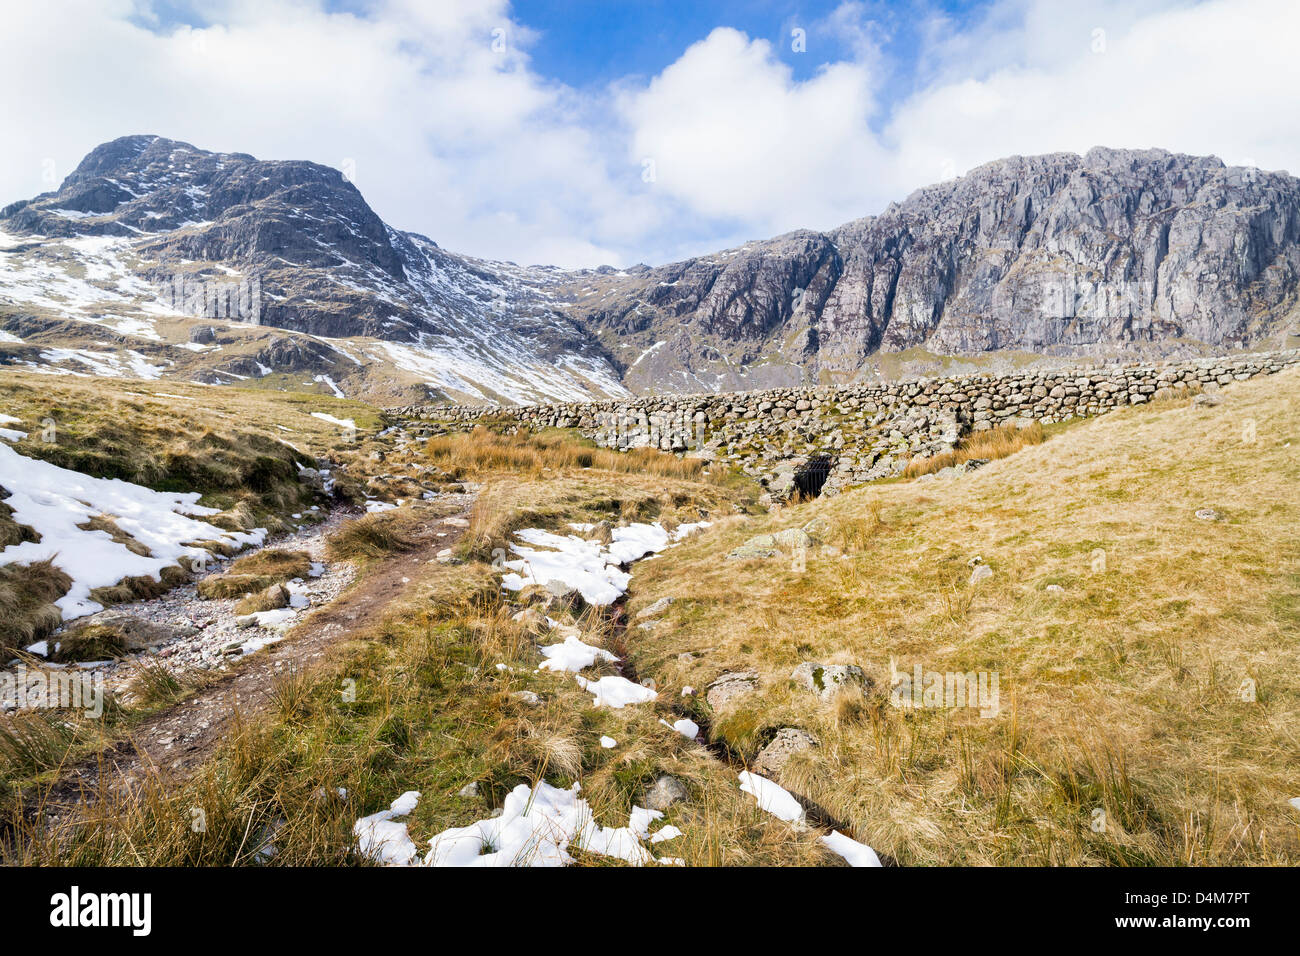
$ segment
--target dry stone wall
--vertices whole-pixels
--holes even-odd
[[[971,375],[884,383],[688,396],[668,396],[594,402],[504,407],[417,405],[395,410],[418,435],[442,434],[489,422],[514,429],[574,428],[606,447],[626,448],[648,446],[731,463],[763,481],[774,498],[790,494],[797,470],[813,455],[830,455],[834,464],[824,494],[900,472],[910,458],[950,450],[964,432],[1005,424],[1052,423],[1145,403],[1184,388],[1208,390],[1300,363],[1300,349],[1175,362],[1028,370],[1022,373]]]

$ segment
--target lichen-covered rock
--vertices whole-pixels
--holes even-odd
[[[859,665],[832,664],[828,665],[805,661],[796,667],[790,677],[798,686],[815,693],[824,699],[829,699],[843,690],[864,690],[871,682]]]
[[[720,676],[707,687],[705,697],[710,707],[717,711],[723,710],[736,700],[756,690],[759,678],[756,672],[730,672]]]
[[[646,791],[644,798],[644,806],[649,809],[663,812],[667,810],[674,804],[687,800],[689,795],[684,785],[675,777],[668,775],[660,775],[651,788]]]
[[[771,742],[760,751],[755,760],[753,770],[757,773],[779,781],[783,770],[791,757],[800,752],[819,746],[818,740],[806,731],[796,728],[781,728]]]
[[[675,602],[675,598],[671,597],[663,597],[637,612],[636,617],[639,620],[655,616],[666,610],[669,606]]]

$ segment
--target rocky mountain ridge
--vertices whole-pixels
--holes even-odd
[[[1104,358],[1174,356],[1283,344],[1295,325],[1300,264],[1300,179],[1157,150],[1094,149],[1084,156],[1066,153],[998,160],[953,181],[923,188],[878,216],[859,219],[827,233],[801,231],[722,253],[642,271],[575,299],[571,313],[610,344],[631,341],[646,351],[624,377],[633,390],[643,391],[635,366],[647,362],[655,370],[646,378],[676,381],[684,392],[860,380],[883,367],[872,359],[904,355],[984,357],[1025,355]],[[933,360],[916,371],[939,371]]]
[[[924,188],[884,211],[824,233],[806,230],[655,268],[567,270],[472,259],[385,225],[341,172],[309,162],[261,161],[242,153],[213,153],[160,137],[131,135],[95,148],[56,191],[0,209],[0,361],[32,368],[342,391],[396,404],[422,400],[511,404],[873,381],[1091,359],[1179,357],[1288,345],[1295,326],[1300,265],[1300,179],[1157,150],[1095,150],[998,160],[955,180]]]

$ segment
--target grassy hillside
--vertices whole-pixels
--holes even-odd
[[[691,864],[838,864],[811,829],[789,826],[758,810],[735,779],[783,727],[809,731],[818,745],[795,754],[776,776],[828,822],[901,864],[1224,864],[1300,862],[1300,816],[1286,801],[1300,795],[1300,600],[1300,399],[1297,370],[1226,388],[1217,406],[1183,397],[1032,435],[1003,435],[1006,456],[964,476],[900,479],[760,515],[753,485],[715,466],[649,451],[617,456],[565,432],[509,437],[487,431],[402,445],[375,437],[350,452],[360,487],[408,496],[429,479],[472,482],[478,497],[450,557],[415,534],[433,500],[362,518],[339,529],[331,555],[362,562],[354,590],[382,603],[375,622],[345,632],[313,666],[275,677],[274,708],[241,719],[209,762],[184,782],[149,776],[130,798],[119,793],[90,818],[49,829],[20,819],[0,853],[6,861],[135,864],[357,863],[351,825],[411,789],[423,794],[409,829],[420,848],[438,831],[488,817],[518,783],[580,784],[602,825],[621,826],[660,776],[673,775],[689,794],[666,814],[683,835],[655,851]],[[521,527],[567,530],[569,523],[704,520],[713,526],[633,568],[628,604],[601,612],[533,590],[503,592],[496,563]],[[294,429],[292,440],[307,452],[329,447],[329,427],[307,412],[362,418],[357,406],[204,388],[222,436]],[[596,708],[570,675],[539,671],[539,650],[567,631],[624,659],[623,676],[655,682],[657,700],[620,709]],[[901,708],[893,690],[919,666],[923,673],[997,675],[997,713],[925,699]],[[868,686],[823,699],[790,679],[801,662],[861,665]],[[808,549],[760,559],[727,556],[755,535],[806,527],[817,538]],[[756,674],[755,690],[712,708],[708,685],[730,671]],[[703,727],[705,746],[664,725],[687,715]],[[170,405],[148,428],[189,429]],[[675,601],[651,619],[635,615],[666,596]],[[190,828],[192,807],[205,809],[205,831]],[[616,673],[601,663],[588,676]]]
[[[1286,802],[1300,793],[1300,570],[1300,373],[1290,372],[1233,386],[1215,408],[1185,398],[1086,422],[958,479],[870,486],[706,535],[638,573],[633,611],[664,596],[676,597],[661,626],[632,646],[636,666],[671,685],[704,685],[727,670],[758,671],[761,688],[722,713],[701,709],[715,736],[749,757],[780,727],[805,727],[822,743],[793,760],[782,780],[852,824],[862,839],[904,863],[1129,863],[1181,864],[1295,863],[1300,857],[1300,814]],[[891,660],[898,672],[997,672],[1001,715],[985,720],[975,709],[893,707]],[[726,560],[728,551],[756,533],[804,525],[815,518],[832,550],[810,548],[802,571],[789,556],[765,560]],[[788,679],[801,661],[859,664],[875,686],[825,706]],[[991,576],[973,583],[973,561],[991,568]]]

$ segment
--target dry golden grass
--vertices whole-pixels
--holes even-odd
[[[1267,864],[1300,862],[1296,812],[1286,801],[1300,793],[1300,529],[1300,373],[1291,371],[1229,387],[1219,408],[1196,408],[1184,397],[1090,421],[944,485],[886,484],[784,510],[780,516],[708,533],[637,571],[632,611],[665,595],[680,598],[632,648],[637,669],[668,682],[703,687],[724,670],[758,670],[764,685],[733,714],[700,714],[749,755],[779,726],[807,727],[823,744],[812,756],[793,763],[785,783],[850,823],[856,836],[903,863]],[[1001,712],[987,720],[971,709],[896,709],[890,699],[892,661],[899,671],[998,672]],[[811,549],[802,573],[787,558],[735,563],[722,555],[755,532],[801,525],[825,517],[837,554]],[[866,696],[832,705],[820,705],[788,679],[802,660],[861,663],[875,684]],[[994,575],[972,587],[970,561],[978,555]],[[1202,520],[1194,513],[1208,506],[1221,520]],[[1092,829],[1099,809],[1107,826]]]
[[[333,561],[372,560],[392,553],[411,549],[414,544],[410,531],[413,522],[420,520],[419,509],[413,507],[400,511],[368,514],[347,522],[331,535],[327,542],[327,557]]]
[[[479,425],[470,432],[436,437],[428,440],[425,449],[428,459],[458,477],[480,477],[486,473],[505,472],[518,476],[536,477],[548,472],[564,472],[584,469],[692,480],[704,480],[705,463],[701,459],[681,458],[649,448],[639,448],[624,452],[600,448],[568,431],[555,430],[517,435],[502,435]]]
[[[562,787],[579,780],[600,824],[625,827],[631,808],[662,773],[674,774],[693,796],[667,815],[686,835],[654,849],[692,864],[782,865],[835,862],[811,832],[794,830],[765,815],[736,786],[736,769],[660,722],[680,707],[680,687],[662,685],[659,706],[597,710],[570,675],[540,671],[536,641],[557,642],[502,601],[499,575],[485,559],[459,564],[413,563],[410,581],[377,627],[333,648],[319,667],[283,676],[276,685],[271,713],[233,729],[220,755],[182,788],[149,777],[133,795],[116,790],[94,815],[48,828],[19,817],[10,845],[0,845],[0,861],[14,863],[255,864],[266,833],[275,832],[275,865],[360,863],[352,854],[352,823],[412,788],[423,794],[409,827],[418,844],[442,829],[487,817],[513,787],[543,779]],[[493,535],[539,518],[553,523],[626,515],[667,520],[729,511],[739,496],[707,482],[580,468],[567,475],[496,475],[483,488],[495,511]],[[547,612],[580,628],[584,640],[624,655],[630,642],[609,617],[591,608],[577,615],[554,606]],[[154,702],[183,694],[174,675],[151,672],[138,693]],[[189,825],[193,806],[205,810],[207,830],[196,834]],[[576,853],[581,864],[610,865],[609,859]],[[458,796],[467,783],[478,783],[477,797]],[[356,690],[354,701],[339,694],[346,681]],[[611,750],[599,745],[605,734],[619,741]]]
[[[271,548],[266,548],[235,560],[224,572],[202,579],[196,587],[200,596],[209,599],[239,597],[262,591],[274,584],[282,584],[295,578],[305,578],[309,573],[312,561],[308,552]]]
[[[17,649],[27,646],[51,633],[61,621],[61,614],[53,602],[66,593],[71,585],[71,578],[48,561],[24,565],[0,565],[0,657],[8,660]]]
[[[982,431],[971,432],[960,440],[953,450],[925,458],[916,458],[909,462],[903,474],[907,478],[913,478],[938,471],[943,468],[961,464],[973,459],[996,460],[1007,457],[1028,446],[1041,444],[1046,438],[1042,424],[1036,421],[1020,427],[1008,423]]]

